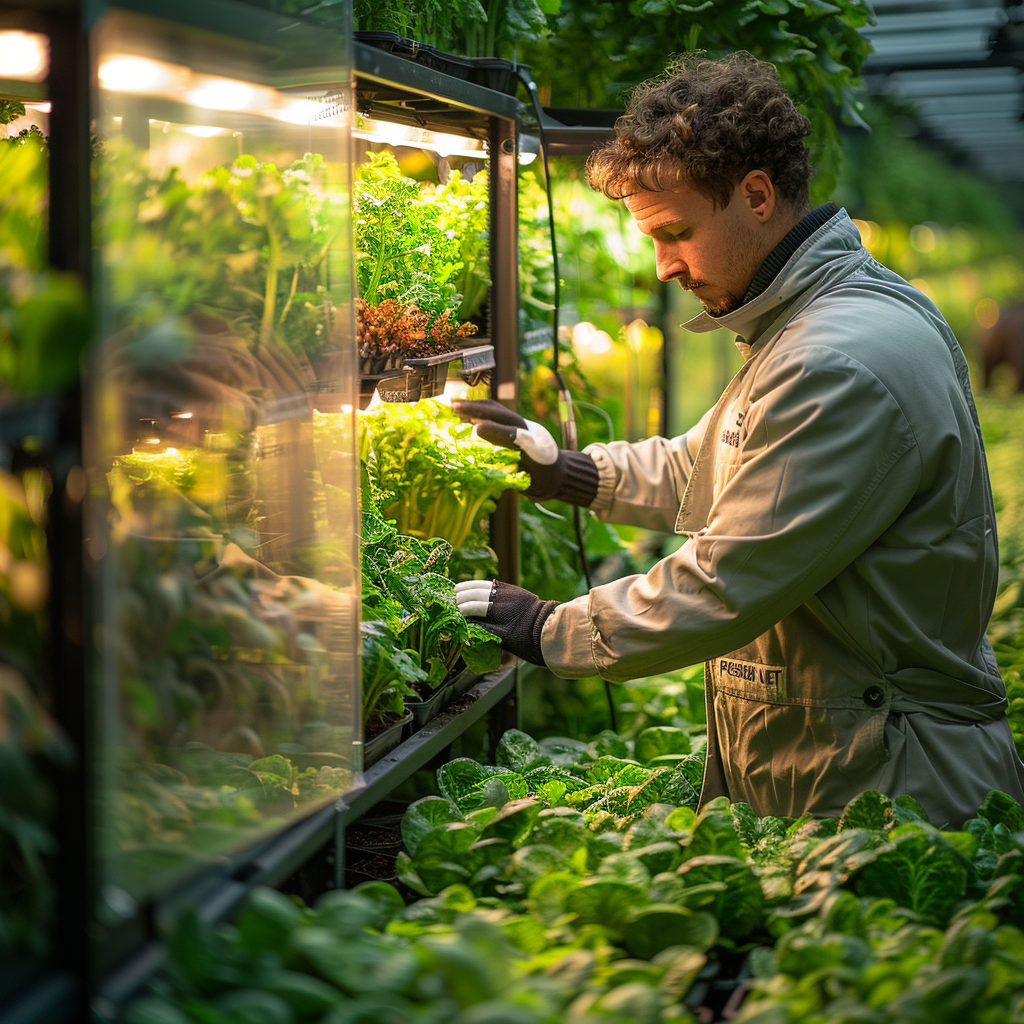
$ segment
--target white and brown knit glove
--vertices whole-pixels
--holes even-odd
[[[596,463],[584,453],[560,449],[553,437],[542,425],[526,419],[495,401],[453,401],[452,408],[458,415],[474,423],[474,433],[481,438],[501,447],[517,449],[521,452],[521,468],[530,475],[531,483],[525,494],[537,501],[556,499],[578,506],[588,507],[597,495],[599,476]]]

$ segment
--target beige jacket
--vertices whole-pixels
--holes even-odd
[[[684,437],[589,446],[601,478],[593,509],[601,519],[686,534],[688,541],[644,575],[622,578],[558,607],[543,626],[542,649],[547,665],[559,676],[627,680],[705,661],[709,735],[703,801],[721,794],[750,803],[758,814],[838,814],[851,797],[868,788],[916,797],[936,824],[960,825],[994,787],[1024,803],[1024,773],[1005,718],[1006,694],[985,631],[997,588],[997,544],[987,466],[964,358],[950,329],[929,299],[870,257],[844,210],[807,238],[765,292],[723,318],[702,314],[684,326],[697,333],[724,326],[736,332],[745,363],[714,408]]]

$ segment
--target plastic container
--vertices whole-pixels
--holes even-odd
[[[407,712],[401,718],[364,743],[363,748],[363,763],[365,769],[380,760],[400,744],[403,738],[405,728],[412,720],[412,712]]]
[[[530,67],[522,64],[517,65],[505,59],[496,57],[481,57],[475,58],[451,54],[397,33],[384,31],[354,32],[354,40],[416,62],[433,70],[509,95],[515,95],[519,79],[518,70],[522,70],[529,76]]]
[[[417,732],[440,712],[454,697],[449,684],[441,684],[426,701],[414,702],[406,700],[405,705],[406,709],[412,716],[407,735]]]

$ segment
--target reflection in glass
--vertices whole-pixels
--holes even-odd
[[[93,554],[100,558],[101,668],[105,784],[99,812],[108,904],[165,890],[187,866],[219,856],[342,793],[352,782],[358,620],[353,442],[351,278],[348,232],[348,106],[343,89],[296,91],[275,87],[265,52],[248,62],[233,51],[230,76],[208,34],[192,39],[158,22],[119,14],[98,31],[101,153],[96,161],[96,236],[101,248],[101,349],[93,375],[93,488],[107,497],[94,521]],[[337,82],[349,77],[337,58]]]

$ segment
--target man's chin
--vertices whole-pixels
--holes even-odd
[[[701,300],[705,311],[709,315],[716,318],[720,318],[738,309],[742,304],[742,300],[734,296],[730,296],[726,299],[717,301],[707,300]]]

